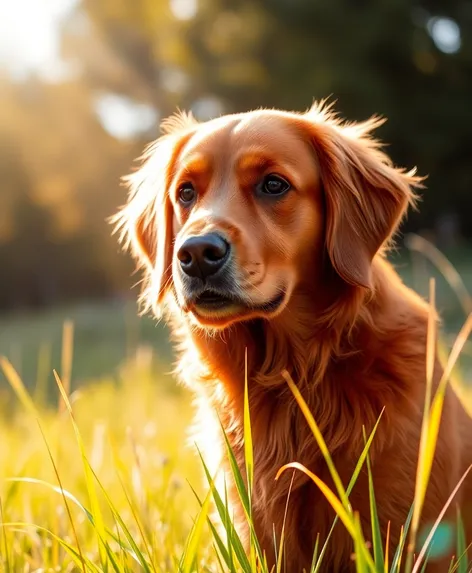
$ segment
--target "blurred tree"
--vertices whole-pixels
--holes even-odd
[[[118,184],[123,168],[138,151],[133,145],[122,145],[104,131],[90,106],[88,94],[79,83],[45,84],[33,79],[26,83],[4,83],[0,98],[0,170],[2,182],[0,196],[0,262],[3,277],[0,288],[0,309],[57,303],[72,297],[103,296],[129,285],[129,266],[125,259],[112,256],[118,250],[105,220],[121,198]]]
[[[34,77],[20,83],[0,76],[0,170],[2,181],[0,196],[0,263],[7,279],[0,286],[0,306],[80,296],[94,296],[127,291],[130,283],[129,258],[117,256],[118,248],[105,219],[124,200],[125,190],[119,186],[119,177],[128,170],[146,142],[158,135],[158,120],[180,107],[192,110],[202,120],[219,114],[264,106],[304,110],[316,99],[332,96],[342,116],[360,120],[378,112],[389,120],[378,132],[396,162],[407,166],[418,165],[420,173],[430,175],[420,212],[409,217],[408,228],[452,228],[458,220],[464,235],[472,239],[472,173],[471,160],[472,114],[472,5],[469,0],[192,0],[80,0],[63,27],[62,52],[72,72],[60,82],[45,83]],[[29,294],[23,294],[18,285],[29,285]]]
[[[309,106],[313,98],[333,96],[342,115],[352,119],[363,119],[376,112],[389,118],[379,135],[389,143],[393,158],[404,165],[418,165],[421,173],[429,175],[428,186],[420,213],[410,218],[410,227],[434,226],[438,214],[445,210],[459,212],[464,234],[472,237],[472,171],[470,167],[470,138],[472,134],[472,5],[466,0],[333,0],[329,2],[314,0],[176,0],[157,2],[150,0],[112,2],[108,0],[84,0],[83,5],[92,25],[99,29],[104,51],[115,55],[115,60],[129,69],[127,74],[98,71],[99,61],[94,57],[95,68],[88,58],[86,68],[94,70],[98,84],[152,102],[164,116],[177,105],[192,108],[202,118],[224,111],[239,111],[262,106],[273,106],[302,110]],[[120,84],[115,77],[140,78]]]
[[[3,271],[0,283],[0,309],[16,306],[39,304],[46,301],[49,294],[48,263],[44,257],[45,245],[48,241],[50,229],[48,212],[32,202],[29,196],[31,192],[31,183],[28,178],[17,148],[12,141],[0,141],[0,171],[4,180],[1,197],[2,227],[3,232],[0,238],[0,259]]]
[[[230,109],[239,110],[263,105],[302,110],[308,106],[312,98],[321,98],[332,95],[342,115],[351,119],[364,119],[376,112],[389,119],[379,134],[389,145],[389,151],[397,162],[406,165],[418,164],[421,174],[429,174],[428,187],[420,213],[409,219],[413,227],[434,225],[436,216],[446,209],[460,213],[463,232],[472,237],[472,171],[470,167],[472,126],[472,5],[466,1],[412,2],[408,0],[333,0],[329,2],[297,0],[254,0],[234,3],[221,0],[217,10],[213,4],[205,2],[189,29],[189,41],[200,62],[207,64],[204,76],[210,91],[222,97]],[[437,23],[450,24],[435,41],[443,40],[443,52],[435,44],[433,32]]]

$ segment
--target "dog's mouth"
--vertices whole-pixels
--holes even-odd
[[[238,296],[211,290],[205,290],[196,297],[192,305],[192,311],[198,316],[209,316],[211,315],[220,316],[233,313],[255,312],[268,313],[273,313],[281,306],[284,301],[286,294],[284,290],[280,292],[272,299],[265,303],[257,305],[251,303]]]
[[[218,310],[226,308],[224,307],[234,306],[237,301],[233,298],[213,291],[205,291],[196,298],[195,303],[194,302],[195,307],[204,309],[213,310]]]

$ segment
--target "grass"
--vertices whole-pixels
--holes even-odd
[[[43,406],[25,407],[5,412],[0,421],[1,436],[0,455],[1,502],[3,529],[0,533],[2,562],[5,571],[55,570],[72,572],[75,561],[54,535],[77,548],[90,560],[104,570],[103,548],[97,541],[97,507],[103,514],[103,522],[110,531],[105,535],[120,565],[120,571],[139,570],[131,557],[118,549],[120,544],[126,544],[126,534],[117,524],[118,518],[122,520],[132,540],[157,571],[176,571],[176,561],[181,553],[198,505],[185,479],[190,479],[196,488],[200,485],[198,460],[186,446],[186,430],[191,418],[191,405],[177,393],[167,391],[156,383],[151,365],[132,361],[113,378],[102,378],[70,395],[75,420],[80,436],[78,441],[67,408],[53,409]],[[62,497],[58,485],[77,498],[77,502]],[[90,480],[94,483],[98,505],[94,507],[94,498],[90,489]],[[93,513],[92,521],[83,506]]]
[[[64,327],[64,309],[32,316],[8,317],[0,320],[1,390],[0,415],[0,571],[141,571],[158,572],[235,571],[268,573],[263,551],[252,526],[251,495],[253,467],[250,410],[245,402],[245,441],[246,469],[238,469],[228,445],[233,474],[251,531],[250,552],[246,555],[232,524],[224,495],[215,489],[212,476],[194,448],[187,446],[187,429],[193,416],[189,395],[175,385],[168,373],[171,353],[165,329],[148,320],[136,319],[135,304],[113,302],[107,305],[85,305],[66,312],[73,321]],[[305,471],[336,510],[338,523],[353,535],[358,571],[398,572],[400,563],[416,573],[447,532],[439,520],[433,540],[417,530],[425,488],[429,476],[444,393],[455,362],[460,355],[462,370],[469,368],[467,335],[472,325],[470,320],[456,339],[459,321],[464,322],[464,310],[438,270],[423,261],[421,274],[399,258],[400,269],[410,284],[428,274],[436,276],[435,296],[428,295],[443,310],[449,335],[447,350],[449,360],[444,379],[435,395],[429,391],[425,412],[414,504],[399,548],[394,555],[387,556],[386,542],[378,528],[375,492],[371,486],[371,531],[362,531],[358,517],[349,503],[349,494],[361,470],[370,473],[369,446],[376,435],[366,436],[366,446],[348,485],[341,482],[320,433],[293,380],[285,374],[288,385],[303,412],[332,474],[334,491],[297,462],[278,471]],[[459,515],[456,556],[449,570],[464,573],[470,568]],[[221,536],[208,518],[210,503],[214,504],[227,531]],[[312,572],[321,571],[326,546],[315,546]],[[283,539],[277,545],[277,573],[281,572],[284,554]],[[462,383],[462,398],[471,405],[469,389]],[[471,274],[462,270],[457,264],[468,288]],[[373,539],[372,547],[366,545],[365,538]],[[161,351],[157,356],[153,348],[160,346]],[[424,284],[415,286],[424,292]]]
[[[172,352],[166,327],[162,324],[158,324],[149,317],[139,318],[135,299],[98,302],[87,302],[71,307],[61,307],[50,310],[43,310],[35,313],[13,314],[9,316],[0,317],[0,354],[7,356],[11,360],[29,388],[34,387],[41,355],[46,363],[47,373],[53,383],[52,367],[58,368],[61,360],[63,325],[66,319],[74,323],[74,341],[75,357],[73,365],[73,381],[76,388],[85,382],[116,372],[117,368],[128,358],[132,358],[138,346],[144,351],[146,347],[152,347],[154,353],[158,352],[160,362],[168,369],[172,358]],[[50,384],[54,395],[56,384]]]

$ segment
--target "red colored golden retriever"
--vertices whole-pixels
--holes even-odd
[[[226,116],[201,124],[183,113],[164,122],[165,134],[147,149],[142,167],[127,178],[130,190],[128,202],[115,218],[122,238],[144,270],[143,304],[159,315],[165,310],[180,348],[179,376],[197,394],[199,434],[197,438],[210,467],[228,469],[218,418],[223,425],[243,471],[244,461],[243,426],[244,366],[246,348],[248,357],[249,402],[253,428],[255,474],[253,513],[258,535],[270,563],[274,563],[273,534],[279,538],[292,474],[274,480],[279,467],[297,460],[332,486],[328,470],[305,420],[281,374],[287,369],[312,411],[343,480],[347,485],[364,444],[363,424],[368,434],[385,406],[384,413],[370,452],[381,528],[385,535],[389,521],[392,548],[397,544],[413,498],[425,385],[425,364],[428,306],[404,284],[383,255],[421,181],[413,173],[394,167],[370,132],[382,122],[376,119],[356,124],[342,124],[329,110],[317,104],[304,114],[265,110]],[[454,395],[448,390],[432,476],[423,513],[424,524],[435,520],[472,456],[472,428]],[[285,527],[285,572],[296,573],[310,566],[316,536],[323,543],[335,515],[316,486],[301,472],[295,473]],[[337,524],[324,561],[325,571],[341,572],[353,569],[351,539],[342,524]],[[363,470],[349,499],[359,512],[366,537],[371,532],[367,475]],[[230,490],[238,530],[245,536],[244,520],[234,490]],[[437,571],[446,571],[453,547],[444,560],[433,565]],[[472,495],[470,485],[461,490],[462,500]]]

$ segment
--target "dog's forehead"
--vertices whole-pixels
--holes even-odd
[[[295,114],[273,112],[265,110],[234,115],[226,116],[212,120],[200,125],[187,143],[181,155],[181,161],[185,163],[188,158],[193,157],[197,154],[210,160],[216,157],[220,158],[224,156],[229,160],[235,159],[240,153],[245,151],[249,152],[258,151],[273,155],[279,155],[288,160],[291,158],[298,163],[303,157],[307,158],[311,156],[308,142],[304,140],[303,133],[298,124]]]

